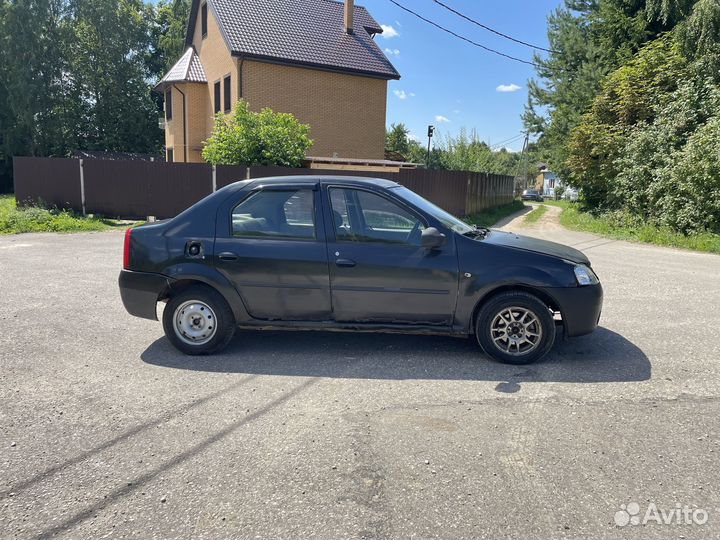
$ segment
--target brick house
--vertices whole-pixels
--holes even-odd
[[[310,124],[313,144],[311,155],[347,158],[383,159],[384,155],[387,81],[401,77],[372,38],[383,30],[364,7],[355,6],[353,0],[338,2],[331,0],[193,0],[186,36],[186,52],[161,80],[155,89],[165,96],[165,136],[168,161],[201,162],[202,142],[211,135],[216,111],[230,113],[238,99],[245,99],[253,111],[268,107],[277,112],[293,113],[300,122]]]

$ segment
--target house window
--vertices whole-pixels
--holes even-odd
[[[208,12],[207,7],[207,3],[204,3],[201,8],[201,24],[202,38],[205,38],[207,35],[208,27],[207,20]]]
[[[168,121],[172,119],[172,92],[173,91],[169,90],[165,93],[165,119]]]
[[[174,162],[174,151],[172,148],[168,148],[167,151],[167,162],[170,163]]]
[[[221,85],[220,81],[216,81],[214,85],[214,113],[218,113],[221,109]]]
[[[231,76],[229,75],[224,78],[223,84],[224,86],[223,90],[224,94],[224,110],[227,114],[231,109]]]

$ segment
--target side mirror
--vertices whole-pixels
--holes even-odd
[[[429,249],[433,249],[438,248],[444,245],[446,241],[446,236],[442,233],[438,231],[435,227],[428,227],[422,231],[421,238],[421,243],[422,247]]]

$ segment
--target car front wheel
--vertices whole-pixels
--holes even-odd
[[[233,314],[226,300],[216,291],[209,287],[201,285],[195,285],[170,298],[163,313],[163,325],[165,333],[170,342],[180,351],[189,355],[203,355],[212,354],[221,350],[229,343],[233,336],[236,328]]]
[[[539,360],[551,349],[555,339],[555,323],[551,312],[544,302],[533,295],[523,292],[506,292],[492,298],[481,308],[476,321],[476,336],[480,345],[487,354],[501,362],[511,364],[528,364]]]

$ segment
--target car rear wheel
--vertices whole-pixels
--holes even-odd
[[[180,351],[189,355],[208,355],[219,351],[225,347],[233,337],[236,326],[233,314],[225,299],[215,290],[207,286],[195,285],[170,298],[163,313],[163,325],[165,333],[170,342]]]
[[[501,362],[511,364],[528,364],[539,360],[551,349],[555,339],[555,323],[551,312],[547,305],[535,296],[524,292],[507,292],[492,298],[481,308],[476,321],[476,336],[480,345],[487,354]]]

